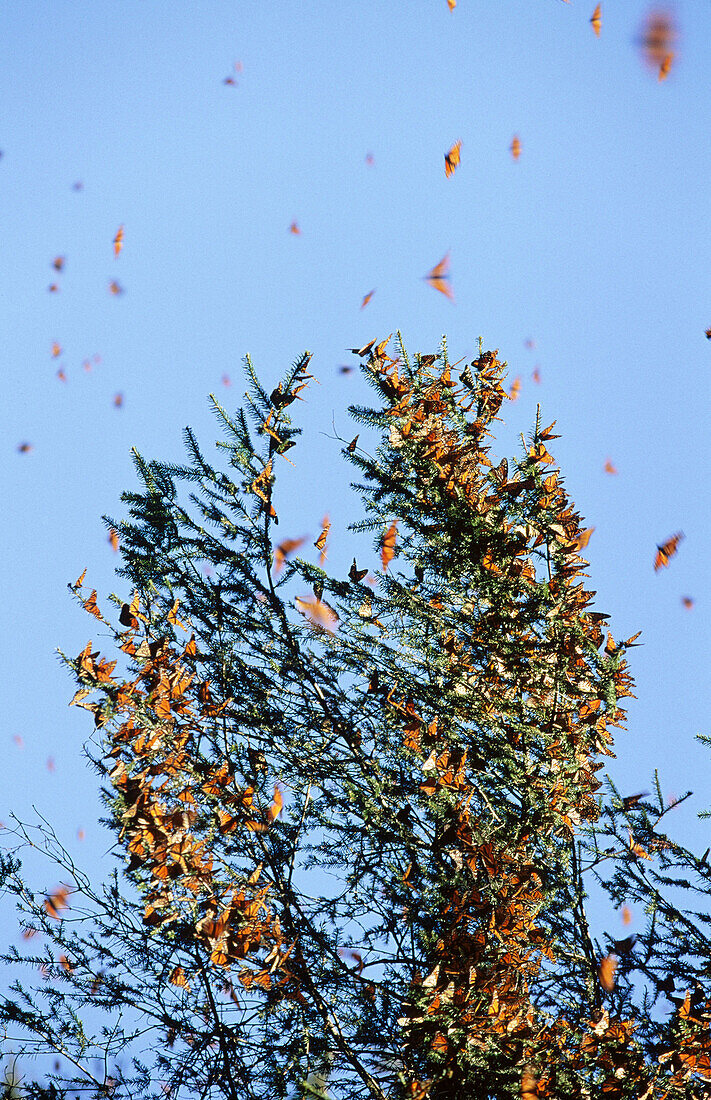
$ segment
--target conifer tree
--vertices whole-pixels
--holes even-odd
[[[354,560],[347,577],[326,571],[327,524],[316,543],[319,559],[276,531],[279,463],[298,446],[293,406],[311,379],[305,354],[269,394],[247,359],[248,403],[232,417],[215,401],[223,463],[213,466],[187,429],[188,462],[179,466],[134,457],[142,489],[123,494],[127,517],[106,522],[119,532],[126,588],[110,615],[79,577],[72,591],[99,624],[103,640],[68,661],[79,684],[73,702],[93,712],[96,731],[87,751],[102,780],[108,827],[115,836],[116,874],[100,891],[76,868],[48,825],[15,827],[2,866],[5,889],[16,896],[30,944],[3,956],[8,967],[41,967],[40,980],[16,982],[0,1004],[9,1049],[20,1059],[34,1052],[60,1059],[23,1079],[27,1096],[190,1097],[265,1100],[281,1097],[392,1100],[691,1098],[711,1095],[711,960],[708,865],[661,831],[668,810],[657,781],[654,797],[621,795],[599,776],[632,686],[625,655],[637,636],[616,643],[584,584],[586,532],[548,449],[555,436],[539,419],[517,458],[491,460],[492,433],[505,395],[497,352],[483,352],[456,375],[443,344],[437,355],[389,354],[387,339],[356,351],[375,394],[374,407],[350,410],[362,429],[380,438],[374,456],[355,437],[342,451],[358,472],[363,514],[352,527],[371,532],[380,562]],[[617,907],[634,904],[647,915],[645,928],[619,942],[590,926],[585,900],[593,887]],[[42,895],[26,886],[17,856],[24,843],[44,848],[62,872],[62,885]]]

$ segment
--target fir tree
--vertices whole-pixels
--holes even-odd
[[[347,577],[324,569],[327,525],[317,541],[319,565],[297,555],[302,540],[277,537],[274,485],[283,456],[298,444],[291,408],[311,379],[305,354],[269,394],[247,360],[248,404],[233,417],[215,402],[223,464],[213,467],[187,429],[188,462],[181,467],[134,457],[142,488],[123,495],[128,518],[105,520],[119,534],[127,591],[109,618],[79,578],[72,591],[113,642],[105,656],[91,643],[70,663],[79,685],[73,701],[93,712],[96,733],[87,750],[103,782],[108,827],[116,837],[117,873],[97,892],[73,864],[48,825],[15,827],[16,846],[40,844],[63,870],[63,885],[42,897],[25,885],[16,852],[3,856],[4,887],[17,897],[26,930],[43,934],[41,952],[7,951],[4,962],[42,967],[40,982],[15,984],[0,1006],[13,1054],[58,1054],[64,1061],[23,1087],[28,1096],[196,1097],[463,1100],[702,1097],[710,1094],[711,1065],[708,865],[663,834],[663,795],[625,797],[599,777],[632,687],[625,654],[636,638],[615,642],[585,585],[585,530],[547,448],[556,435],[538,421],[518,457],[493,463],[489,455],[506,365],[486,351],[455,376],[444,343],[437,355],[388,354],[388,340],[356,351],[376,395],[374,407],[350,410],[358,423],[381,439],[374,457],[353,439],[342,451],[357,470],[364,515],[352,527],[372,532],[382,568],[354,560]],[[647,913],[645,930],[620,942],[594,935],[584,905],[593,883],[618,907],[634,902]],[[294,597],[305,581],[313,596]]]

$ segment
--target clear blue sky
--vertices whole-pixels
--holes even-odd
[[[21,0],[0,12],[0,292],[2,324],[2,682],[0,820],[35,803],[89,866],[108,846],[97,826],[96,780],[80,759],[91,718],[67,705],[73,688],[54,651],[78,652],[99,626],[73,604],[65,586],[83,571],[105,604],[116,562],[99,516],[120,513],[119,493],[135,484],[129,448],[163,459],[181,457],[181,428],[190,423],[208,448],[216,433],[206,397],[213,390],[234,408],[244,392],[239,361],[248,351],[268,384],[306,347],[318,380],[300,411],[311,438],[295,471],[286,468],[280,526],[285,535],[317,534],[322,513],[331,512],[333,561],[349,562],[347,482],[331,426],[350,439],[346,408],[370,393],[358,376],[338,374],[348,349],[401,328],[409,350],[434,351],[445,332],[453,359],[474,352],[480,334],[522,378],[521,396],[507,407],[500,454],[512,452],[519,432],[531,429],[537,401],[563,434],[553,447],[573,499],[595,531],[588,548],[591,584],[617,638],[642,630],[644,646],[631,652],[637,690],[612,768],[626,794],[645,788],[657,764],[667,793],[697,792],[672,824],[701,853],[711,834],[694,814],[711,803],[711,755],[693,737],[709,731],[709,405],[711,298],[710,2],[691,0],[675,5],[680,38],[671,74],[663,84],[643,65],[637,41],[649,5],[638,0],[603,0],[601,37],[591,31],[592,0],[460,0],[451,14],[444,0],[229,0]],[[421,279],[449,251],[455,305]],[[681,529],[686,537],[667,571],[652,572],[656,544]],[[461,138],[461,164],[452,179],[444,176],[444,152]],[[111,241],[123,223],[125,248],[116,260]],[[523,148],[516,163],[508,150],[515,132]],[[50,265],[58,254],[67,258],[59,276]],[[602,471],[609,455],[619,475]],[[126,293],[108,293],[114,278]],[[81,362],[100,355],[89,373]]]

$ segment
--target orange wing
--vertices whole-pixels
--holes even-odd
[[[596,36],[600,37],[601,27],[601,6],[599,3],[596,7],[590,20],[593,29]]]
[[[123,246],[124,228],[122,224],[118,229],[113,242],[115,258],[117,257],[121,251]]]
[[[322,518],[322,530],[314,545],[320,552],[319,562],[322,566],[327,558],[326,545],[327,539],[331,524],[328,514]]]
[[[376,290],[372,290],[363,297],[360,309],[366,308],[364,307],[370,302]]]
[[[521,143],[518,135],[514,135],[511,143],[510,150],[512,156],[514,160],[518,160],[520,156],[521,150]]]
[[[608,457],[605,462],[604,467],[605,472],[611,475],[616,475],[618,472],[611,459]]]
[[[617,965],[617,958],[613,955],[607,955],[601,959],[598,970],[598,974],[601,985],[606,992],[611,992],[614,987],[614,978]]]
[[[288,557],[303,545],[306,539],[302,537],[297,539],[286,539],[277,546],[274,551],[274,575],[277,577],[283,568],[284,564]]]
[[[453,145],[445,155],[445,172],[447,177],[451,176],[460,162],[460,157],[461,141],[459,140]]]
[[[457,4],[457,0],[447,0],[448,7],[450,12],[452,12],[456,6]]]
[[[290,233],[294,235],[300,235],[301,233],[300,227],[296,221],[291,223],[289,229]]]
[[[517,376],[512,382],[508,395],[509,399],[512,401],[516,401],[520,393],[521,385],[521,377]]]
[[[296,597],[295,602],[299,611],[306,617],[313,626],[321,627],[330,633],[334,633],[339,620],[337,614],[324,602],[315,598],[303,599]]]
[[[576,549],[579,550],[585,548],[588,544],[595,529],[593,526],[592,528],[581,531],[576,541]]]
[[[676,554],[680,542],[684,537],[683,532],[678,532],[662,544],[657,546],[657,552],[654,562],[654,570],[657,571],[662,567],[668,566],[669,559]]]
[[[454,296],[450,285],[449,264],[449,252],[443,258],[424,278],[435,289],[447,296],[450,300],[454,301]]]
[[[383,570],[386,572],[389,564],[395,556],[395,547],[398,521],[396,520],[391,525],[383,537],[381,552],[381,559]]]

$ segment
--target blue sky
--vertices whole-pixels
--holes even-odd
[[[688,0],[673,9],[680,36],[672,71],[662,84],[643,64],[637,40],[651,5],[635,0],[603,0],[601,38],[589,26],[594,0],[460,0],[451,14],[444,0],[311,0],[307,1],[23,0],[0,13],[4,57],[0,72],[0,269],[4,395],[1,409],[3,603],[0,819],[38,807],[89,867],[108,846],[97,825],[96,781],[80,757],[92,724],[85,713],[66,709],[73,688],[54,651],[78,652],[98,626],[73,604],[65,587],[84,570],[101,603],[117,586],[101,513],[120,514],[119,494],[135,484],[130,447],[150,458],[180,458],[183,425],[191,424],[208,450],[217,433],[206,399],[211,390],[233,409],[244,391],[239,360],[248,352],[268,384],[306,347],[317,379],[300,411],[309,438],[296,469],[285,467],[280,515],[284,535],[318,534],[321,515],[331,513],[333,562],[350,563],[348,480],[332,431],[351,438],[346,408],[370,393],[356,374],[338,374],[351,348],[400,328],[409,350],[433,351],[445,332],[453,359],[473,353],[480,335],[522,379],[519,400],[507,406],[498,453],[510,454],[533,424],[537,402],[562,435],[553,448],[573,498],[594,532],[588,550],[592,586],[617,638],[642,630],[644,646],[631,652],[637,691],[611,770],[626,793],[646,788],[657,765],[667,794],[694,788],[696,797],[676,812],[676,833],[700,853],[711,840],[696,811],[711,805],[711,756],[693,737],[709,732],[708,440],[711,302],[709,45],[711,3]],[[452,303],[421,279],[448,251],[451,255]],[[656,545],[680,529],[686,536],[668,570],[652,571]],[[443,154],[459,138],[461,165],[447,180]],[[119,224],[125,227],[124,249],[116,259],[111,244]],[[515,133],[523,149],[516,163],[508,150]],[[67,258],[59,276],[50,265],[58,254]],[[620,473],[602,471],[608,455]],[[126,293],[109,294],[114,279]]]

